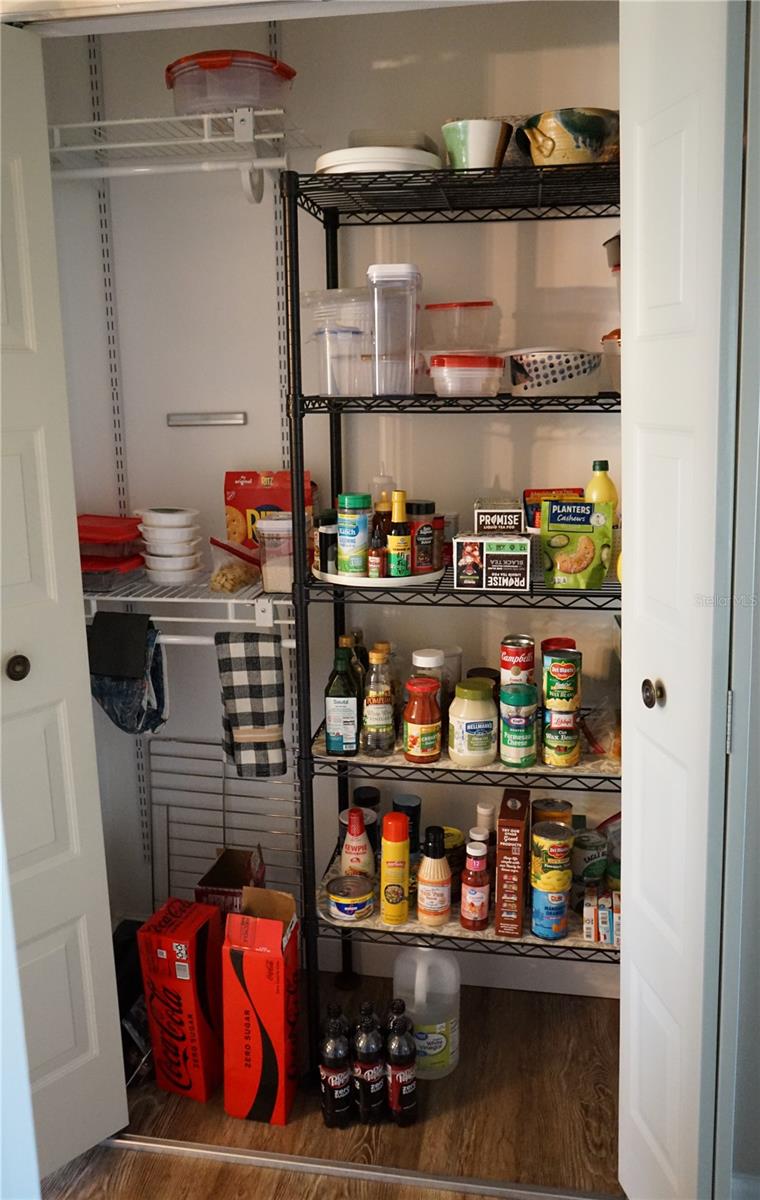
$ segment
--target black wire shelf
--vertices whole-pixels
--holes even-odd
[[[317,396],[305,396],[301,398],[301,411],[305,414],[313,413],[330,414],[388,413],[404,415],[425,414],[529,414],[533,415],[598,413],[619,414],[621,410],[621,398],[619,393],[607,392],[585,396],[537,397],[503,394],[492,397],[441,397],[433,395],[337,397]]]
[[[405,926],[389,927],[381,922],[377,905],[374,913],[358,922],[341,921],[330,915],[325,888],[330,879],[339,874],[339,852],[336,848],[316,895],[319,935],[323,937],[343,938],[346,934],[360,942],[401,946],[415,945],[443,949],[537,959],[561,959],[617,965],[620,959],[620,948],[612,945],[585,941],[583,937],[582,919],[575,913],[570,913],[568,935],[561,940],[548,941],[530,933],[529,918],[519,938],[507,938],[496,935],[493,925],[482,931],[472,931],[461,928],[456,911],[453,919],[444,926],[433,928],[420,924],[413,912]]]
[[[421,575],[419,586],[402,588],[365,588],[351,584],[337,585],[319,580],[312,576],[307,580],[306,595],[311,603],[363,603],[380,605],[395,604],[411,606],[542,609],[616,613],[621,612],[621,585],[614,579],[607,579],[599,590],[551,589],[539,584],[532,584],[529,592],[500,593],[479,591],[454,591],[453,567],[448,567],[443,577],[434,583],[426,583]]]
[[[488,785],[539,788],[555,791],[575,791],[601,793],[621,793],[620,759],[588,754],[582,755],[580,763],[574,769],[567,771],[540,763],[533,767],[516,770],[498,761],[483,769],[455,767],[445,755],[435,763],[423,766],[407,762],[400,747],[386,757],[372,757],[361,753],[350,757],[327,756],[323,724],[313,737],[311,762],[314,776],[338,776],[340,768],[347,768],[352,775],[407,782],[413,781],[478,786]]]
[[[447,224],[559,219],[583,219],[620,216],[619,162],[598,164],[545,167],[510,167],[499,170],[380,172],[298,175],[298,206],[326,224],[328,212],[340,226],[407,223]]]

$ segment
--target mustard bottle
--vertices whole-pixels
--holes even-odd
[[[407,922],[409,914],[410,858],[409,853],[409,820],[406,814],[399,812],[390,812],[385,815],[383,822],[380,893],[380,920],[387,925],[401,925]]]

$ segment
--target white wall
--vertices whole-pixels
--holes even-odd
[[[279,465],[280,445],[275,339],[271,188],[259,209],[246,205],[233,175],[115,180],[111,186],[130,494],[133,506],[162,503],[198,506],[206,535],[223,531],[222,481],[225,469]],[[617,7],[615,3],[567,1],[287,22],[281,26],[281,56],[299,70],[288,111],[326,151],[343,145],[350,128],[383,125],[423,127],[436,138],[447,117],[531,112],[575,103],[617,108]],[[386,228],[341,233],[342,283],[359,284],[370,261],[416,260],[423,270],[425,301],[490,296],[501,305],[503,345],[557,344],[595,348],[602,334],[619,323],[615,294],[601,242],[619,227],[613,220],[457,228]],[[619,478],[619,422],[613,417],[383,417],[346,420],[346,486],[363,488],[382,460],[411,495],[428,495],[466,520],[475,496],[489,490],[586,483],[594,457],[609,457],[613,476]],[[78,491],[81,507],[103,511],[113,506],[108,398],[91,185],[60,185],[56,192]],[[416,644],[463,644],[467,666],[495,662],[504,632],[574,633],[584,654],[589,696],[617,680],[616,628],[610,616],[437,612],[433,626],[429,612],[356,607],[353,618],[370,640],[386,634],[406,656]],[[163,66],[179,55],[219,45],[266,49],[263,25],[105,37],[101,43],[107,116],[169,114],[172,100],[163,83]],[[136,835],[129,739],[104,729],[101,738],[111,877],[116,909],[126,911],[145,899],[130,881],[147,878],[123,847]],[[219,717],[212,653],[178,650],[169,659],[176,710],[167,732],[216,736]],[[46,44],[51,117],[77,120],[86,91],[82,40],[66,39]],[[168,430],[164,421],[167,410],[247,408],[250,424],[242,430]],[[479,792],[468,788],[426,789],[426,818],[469,824]],[[303,287],[323,284],[322,229],[310,217],[301,220]],[[326,607],[314,606],[312,628],[314,690],[319,696],[328,666],[331,619]],[[326,419],[307,420],[307,463],[327,493]],[[332,791],[318,788],[319,862],[327,856],[337,828]],[[317,150],[292,156],[295,169],[310,170]]]

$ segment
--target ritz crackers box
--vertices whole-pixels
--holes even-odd
[[[158,1087],[207,1102],[222,1079],[221,1013],[221,963],[222,923],[220,909],[171,897],[137,932],[148,1021]]]
[[[497,823],[495,919],[495,931],[498,936],[509,937],[518,937],[522,935],[524,918],[528,848],[530,801],[529,789],[517,788],[505,788]]]
[[[244,888],[241,913],[228,914],[222,960],[224,1031],[224,1107],[228,1115],[281,1125],[286,1123],[297,1088],[298,950],[298,927],[294,898],[288,894],[259,888]]]

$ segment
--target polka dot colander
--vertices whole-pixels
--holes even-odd
[[[513,394],[540,393],[547,388],[555,389],[572,382],[576,385],[599,370],[601,362],[601,354],[582,350],[531,349],[510,352],[511,389]]]

